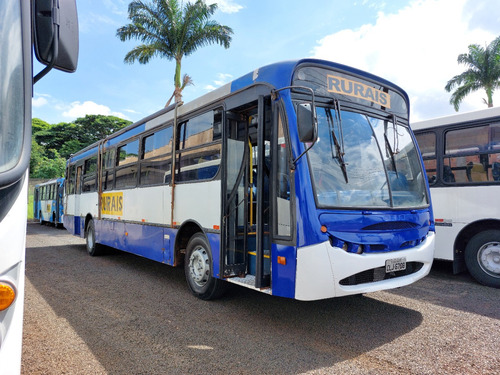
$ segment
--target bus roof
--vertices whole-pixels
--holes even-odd
[[[213,103],[239,91],[258,83],[267,84],[278,89],[292,84],[293,75],[297,67],[304,64],[316,64],[329,67],[335,70],[340,70],[358,77],[376,82],[400,92],[408,103],[408,97],[406,92],[398,86],[384,79],[367,72],[341,64],[325,60],[306,58],[305,59],[293,60],[278,62],[261,67],[214,90],[180,106],[177,109],[177,116],[181,116],[194,110]],[[106,138],[105,145],[110,146],[117,144],[124,140],[172,120],[174,116],[176,104],[172,104],[114,133]],[[89,155],[97,152],[98,142],[88,146],[70,157],[69,162],[73,162]]]
[[[500,117],[500,107],[493,107],[490,108],[462,113],[440,117],[435,118],[417,122],[411,124],[412,131],[419,130],[437,127],[438,126],[464,123],[486,119],[496,117]]]

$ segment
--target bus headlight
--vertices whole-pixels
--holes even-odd
[[[16,296],[16,292],[14,287],[9,283],[4,282],[0,282],[0,311],[2,311],[6,309],[11,306],[11,305],[14,301]]]

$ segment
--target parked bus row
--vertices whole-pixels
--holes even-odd
[[[409,103],[407,94],[394,84],[360,70],[327,61],[305,59],[274,64],[260,68],[190,103],[172,105],[89,146],[72,156],[67,164],[64,210],[64,225],[70,233],[85,238],[88,253],[95,256],[106,245],[173,266],[184,266],[188,287],[198,298],[209,299],[218,297],[228,282],[273,295],[304,300],[314,300],[394,288],[409,284],[427,275],[433,261],[434,241],[434,224],[427,181],[420,154],[409,124]]]

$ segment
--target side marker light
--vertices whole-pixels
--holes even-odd
[[[6,309],[11,306],[11,305],[15,299],[16,295],[15,289],[9,284],[1,282],[0,283],[0,311],[2,311]]]

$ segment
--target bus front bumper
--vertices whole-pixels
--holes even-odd
[[[315,245],[299,248],[297,252],[297,267],[295,293],[295,298],[299,300],[316,300],[349,295],[365,293],[395,288],[411,284],[427,275],[431,268],[434,254],[435,232],[429,232],[428,237],[417,246],[410,249],[390,252],[357,254],[348,253],[337,247],[332,247],[328,241]],[[407,275],[383,279],[378,278],[374,281],[361,283],[354,285],[341,285],[340,281],[366,271],[373,270],[378,273],[385,273],[385,266],[387,259],[406,257],[407,264],[414,262],[421,264],[421,268],[417,271]]]

